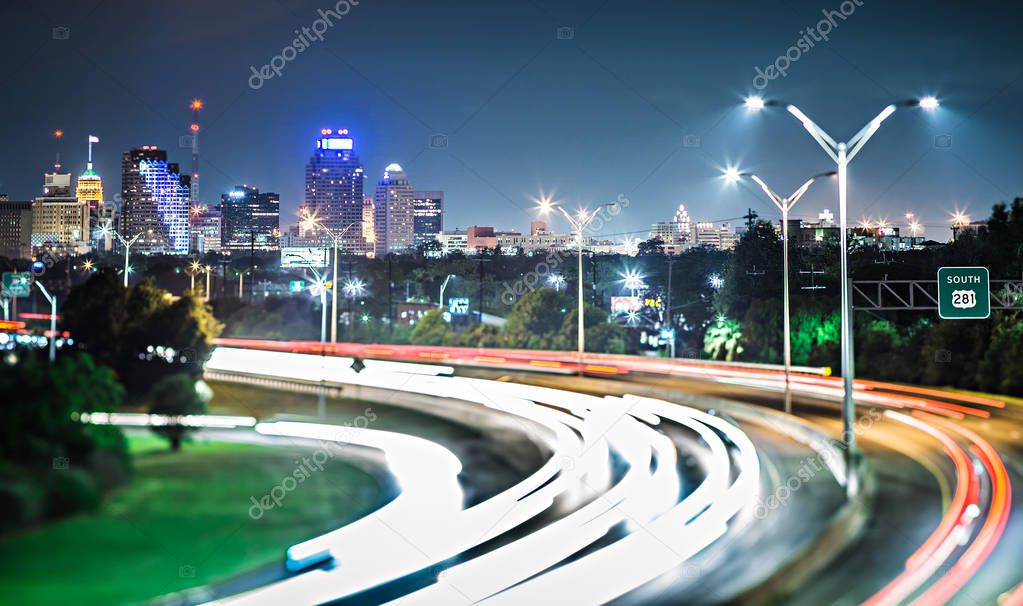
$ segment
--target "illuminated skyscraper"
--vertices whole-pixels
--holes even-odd
[[[414,233],[413,190],[401,166],[397,164],[391,164],[386,167],[382,178],[377,184],[374,197],[375,215],[374,227],[376,236],[375,251],[377,256],[383,256],[390,252],[405,252],[414,247]]]
[[[89,151],[87,167],[85,171],[79,176],[76,188],[76,197],[79,202],[87,204],[91,214],[96,215],[103,205],[103,193],[102,178],[93,170],[92,153],[92,144],[100,140],[96,137],[89,134]]]
[[[363,235],[363,197],[364,177],[362,165],[354,149],[354,141],[349,135],[347,129],[322,129],[312,156],[306,166],[305,175],[305,207],[311,214],[315,215],[322,225],[337,233],[352,225],[345,236],[343,248],[344,252],[364,254],[372,250]]]
[[[132,238],[138,234],[142,234],[132,248],[132,253],[153,254],[188,254],[189,248],[190,175],[182,175],[177,164],[167,162],[167,152],[154,146],[143,146],[123,153],[122,159],[122,202],[120,232],[126,238]]]
[[[443,228],[444,191],[414,191],[413,196],[414,230],[414,242],[416,246],[436,240]]]

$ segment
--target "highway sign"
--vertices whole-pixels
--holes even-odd
[[[987,319],[990,315],[990,283],[989,272],[986,267],[943,267],[938,270],[938,307],[940,319]]]
[[[469,297],[453,297],[449,299],[449,313],[452,315],[466,315],[469,311]]]
[[[11,297],[29,297],[31,288],[31,278],[29,273],[4,272],[2,276],[2,291],[4,296]]]
[[[289,282],[289,291],[295,293],[302,293],[305,289],[305,281],[301,280],[293,280]]]
[[[329,249],[321,247],[281,247],[281,267],[290,268],[317,267],[327,267],[329,264]]]

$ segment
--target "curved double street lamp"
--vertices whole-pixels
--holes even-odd
[[[760,177],[751,173],[740,172],[734,168],[725,169],[725,177],[729,182],[738,183],[744,176],[748,176],[759,186],[781,213],[783,248],[783,341],[785,385],[785,412],[790,413],[792,408],[790,377],[791,367],[790,285],[789,256],[789,212],[808,190],[811,185],[819,178],[834,176],[838,173],[834,171],[817,174],[807,180],[798,188],[787,197],[783,197],[774,192]]]
[[[577,349],[581,362],[585,349],[584,321],[583,272],[582,262],[583,256],[583,232],[603,208],[614,206],[616,202],[609,202],[601,205],[591,211],[581,207],[574,216],[565,210],[561,204],[546,196],[541,196],[537,201],[537,210],[543,215],[548,215],[553,209],[557,209],[568,220],[576,235],[578,258],[577,273],[578,277],[577,336]]]
[[[129,264],[130,247],[142,236],[144,232],[140,232],[129,239],[125,239],[117,230],[112,227],[112,221],[107,220],[100,229],[101,236],[107,237],[113,235],[121,242],[125,249],[125,254],[123,276],[123,284],[126,289],[128,286]]]
[[[888,105],[848,141],[838,142],[793,104],[783,103],[756,96],[746,97],[744,105],[751,112],[761,111],[769,106],[783,106],[789,114],[796,118],[810,135],[836,164],[839,183],[839,203],[841,295],[841,369],[843,381],[843,436],[848,446],[847,452],[851,455],[857,450],[853,427],[855,416],[853,389],[854,362],[852,354],[852,325],[851,298],[848,269],[847,226],[847,171],[849,163],[877,131],[883,122],[900,107],[916,107],[929,111],[936,110],[941,104],[934,96]]]
[[[302,229],[310,231],[322,230],[333,242],[333,263],[331,289],[332,293],[332,304],[331,343],[337,343],[337,323],[338,275],[339,250],[345,234],[355,225],[353,221],[340,231],[332,230],[324,225],[315,212],[311,213],[303,208],[300,212],[300,224]]]

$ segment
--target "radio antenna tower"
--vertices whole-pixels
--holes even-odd
[[[54,131],[54,135],[57,141],[57,145],[56,160],[54,165],[54,169],[58,172],[61,168],[60,157],[60,152],[62,139],[64,134],[63,130],[59,129]]]
[[[192,156],[191,184],[190,189],[190,205],[194,208],[197,204],[198,197],[199,167],[199,133],[200,129],[199,120],[199,111],[203,106],[202,100],[194,99],[190,104],[193,114],[193,118],[190,127],[191,134]]]

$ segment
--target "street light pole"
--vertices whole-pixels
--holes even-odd
[[[108,220],[100,232],[105,232],[109,235],[111,232],[121,242],[125,249],[125,254],[123,276],[123,285],[126,289],[128,285],[129,262],[130,248],[144,232],[140,232],[133,237],[127,240],[116,230],[112,226],[112,222]]]
[[[596,216],[602,208],[612,206],[614,202],[604,204],[591,212],[581,209],[578,213],[578,218],[573,218],[560,204],[548,202],[548,207],[556,207],[565,217],[575,230],[577,242],[577,275],[578,279],[577,290],[578,299],[577,304],[577,349],[581,364],[585,350],[584,303],[583,293],[584,288],[583,281],[583,231]]]
[[[337,343],[337,326],[338,322],[337,309],[338,291],[337,282],[340,244],[344,236],[356,223],[349,223],[341,232],[336,232],[323,225],[320,219],[314,214],[309,214],[303,210],[300,211],[301,221],[305,229],[313,231],[317,229],[322,229],[332,241],[333,245],[332,281],[331,285],[332,297],[332,304],[331,343]]]
[[[443,312],[444,304],[444,294],[446,287],[448,283],[451,278],[456,276],[452,274],[448,274],[442,283],[440,288],[438,308]]]
[[[55,362],[56,342],[56,326],[57,308],[56,295],[51,295],[40,281],[33,281],[50,304],[51,308],[50,317],[49,354],[49,360],[51,364]]]
[[[832,172],[814,176],[809,179],[789,196],[783,198],[770,189],[762,179],[755,175],[751,175],[751,179],[756,182],[781,212],[782,218],[783,260],[783,341],[785,385],[785,413],[792,413],[791,384],[790,380],[791,368],[791,324],[790,301],[789,237],[789,212],[818,177],[836,174]]]
[[[804,128],[836,164],[839,183],[840,246],[841,326],[841,370],[843,378],[843,402],[842,409],[844,438],[847,445],[847,453],[850,462],[856,451],[856,441],[853,425],[855,421],[855,405],[853,399],[854,358],[853,353],[853,319],[851,309],[851,291],[848,271],[847,224],[847,169],[849,163],[877,131],[883,122],[897,110],[896,104],[888,105],[848,141],[838,142],[811,120],[794,105],[788,104],[785,109],[800,122]],[[937,109],[940,105],[937,99],[929,96],[906,104],[920,107],[928,111]],[[760,97],[748,97],[745,103],[748,110],[755,111],[763,109],[767,103]],[[849,474],[853,473],[850,465]]]

